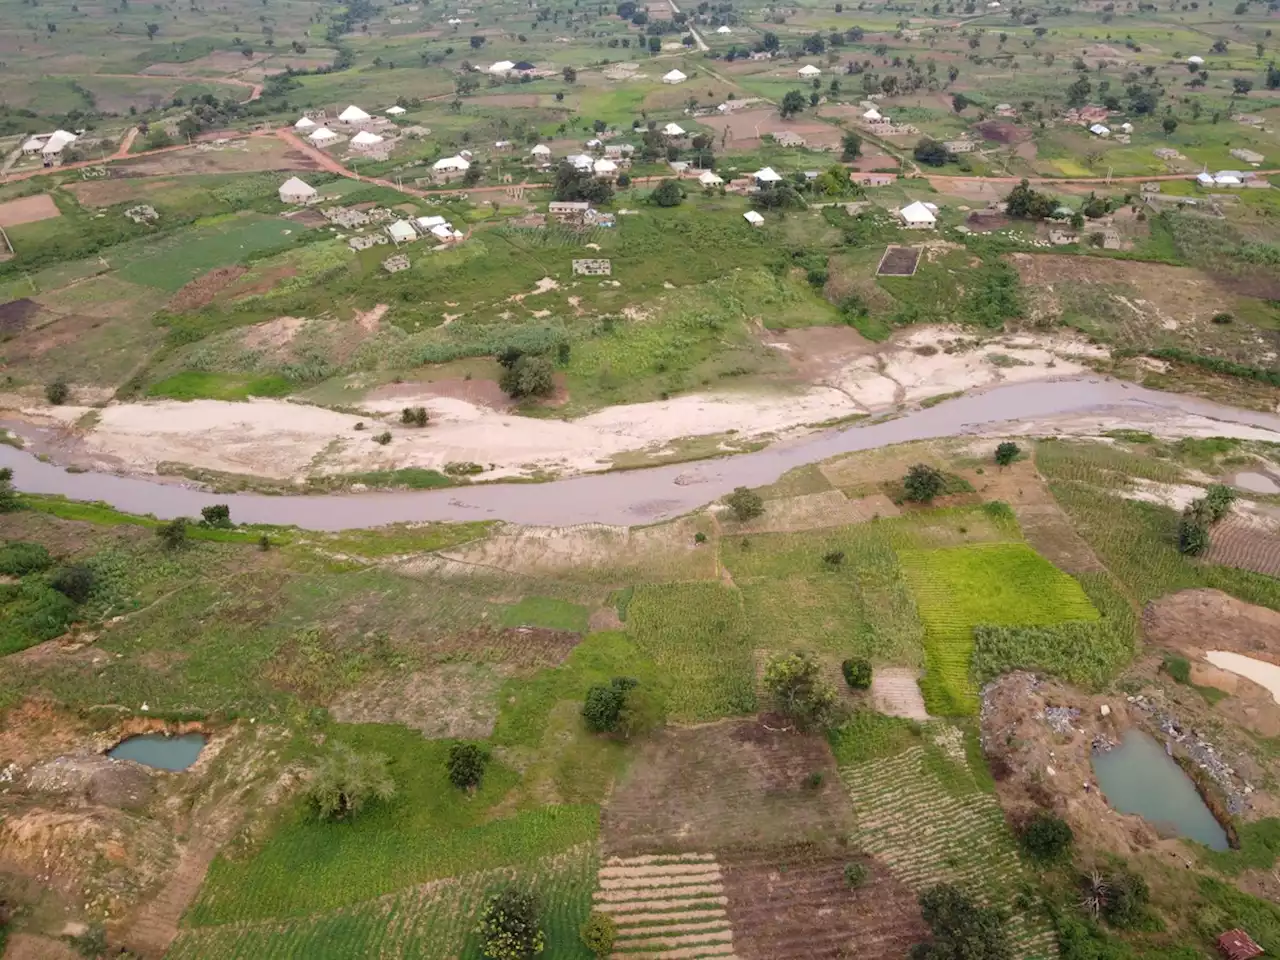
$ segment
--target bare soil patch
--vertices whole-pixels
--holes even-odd
[[[270,292],[280,281],[297,275],[297,268],[287,264],[280,264],[264,270],[257,271],[248,276],[241,279],[227,290],[228,296],[234,299],[263,294]]]
[[[306,318],[283,316],[248,328],[241,337],[241,341],[247,348],[271,351],[280,351],[289,345],[307,322]]]
[[[184,312],[197,310],[217,300],[218,295],[245,273],[248,268],[238,265],[233,265],[214,269],[191,281],[178,290],[168,303],[168,309],[174,312]]]
[[[767,334],[767,344],[783,350],[793,371],[807,382],[820,383],[843,370],[853,358],[874,353],[877,347],[853,328],[841,326],[815,326]]]
[[[75,182],[64,186],[82,205],[94,207],[106,207],[129,201],[150,199],[159,191],[177,186],[178,182],[174,180],[142,181],[135,179],[103,179]]]
[[[117,164],[112,168],[119,171],[119,176],[130,178],[200,174],[275,171],[308,171],[321,169],[319,161],[275,137],[259,136],[244,138],[243,145],[229,144],[220,149],[193,147],[139,158]]]
[[[64,941],[28,934],[14,934],[7,941],[3,960],[80,960],[81,955]]]
[[[511,409],[514,404],[495,380],[481,379],[448,378],[424,383],[390,385],[379,388],[367,396],[372,400],[385,400],[401,398],[438,397],[459,399],[495,410],[504,411]]]
[[[501,628],[481,627],[462,634],[448,636],[422,644],[426,653],[442,659],[453,658],[531,667],[548,667],[560,665],[579,641],[581,636],[574,632],[535,627]]]
[[[820,146],[835,147],[840,143],[841,131],[833,125],[814,120],[783,120],[774,109],[743,110],[726,115],[707,116],[698,118],[700,123],[716,131],[717,139],[724,131],[728,131],[727,145],[737,149],[751,148],[759,144],[762,136],[768,135],[778,136],[785,132],[791,132],[804,138],[808,146]]]
[[[1280,577],[1280,541],[1275,531],[1261,528],[1240,517],[1228,517],[1214,527],[1210,547],[1204,558],[1206,562],[1248,570],[1274,577]]]
[[[976,125],[974,129],[986,140],[1004,144],[1014,143],[1030,139],[1031,133],[1012,123],[1006,121],[988,120]]]
[[[426,670],[385,675],[342,694],[329,708],[335,719],[345,723],[378,723],[403,725],[420,731],[429,739],[484,739],[492,734],[498,710],[498,691],[507,673],[490,665],[467,663],[444,663]]]
[[[1221,650],[1242,654],[1280,666],[1280,613],[1263,607],[1248,604],[1220,591],[1209,589],[1183,590],[1148,604],[1142,615],[1143,633],[1148,642],[1173,649],[1195,660],[1206,650]]]
[[[998,211],[991,211],[985,210],[971,212],[966,219],[966,224],[970,229],[981,232],[989,232],[1005,228],[1011,224],[1012,220]]]
[[[39,194],[31,196],[0,203],[0,227],[10,227],[62,216],[60,211],[49,194]]]
[[[852,830],[852,813],[824,739],[773,728],[757,719],[724,722],[690,729],[668,729],[647,742],[603,814],[602,841],[607,854],[626,855],[712,849],[756,849],[810,840],[819,842]],[[823,782],[815,788],[806,785],[806,779],[814,772],[823,773]]]
[[[27,297],[0,305],[0,337],[9,337],[25,329],[31,321],[39,314],[42,306]]]
[[[916,248],[891,245],[886,248],[877,269],[877,274],[883,276],[910,276],[914,275],[920,256],[921,251]]]
[[[729,918],[733,926],[736,954],[744,960],[838,960],[849,956],[873,960],[897,960],[928,935],[914,894],[873,860],[802,845],[779,853],[721,857]],[[861,887],[850,891],[844,880],[844,866],[858,859],[868,868],[869,876]]]
[[[77,719],[61,710],[49,701],[32,698],[19,703],[5,713],[5,722],[0,728],[0,769],[13,762],[25,767],[39,759],[68,752],[87,738],[89,729]]]

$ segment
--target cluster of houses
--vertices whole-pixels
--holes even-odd
[[[63,159],[63,154],[67,147],[78,139],[78,135],[59,128],[52,133],[35,135],[26,140],[22,145],[22,153],[26,156],[39,156],[45,166],[52,166],[60,164]]]
[[[864,101],[862,105],[867,108],[859,118],[859,122],[876,135],[886,137],[910,135],[918,133],[917,128],[904,124],[895,124],[888,115],[882,114],[877,105],[872,101]]]
[[[1268,181],[1258,177],[1253,171],[1223,170],[1211,174],[1205,169],[1196,176],[1196,181],[1199,186],[1206,188],[1270,188]]]
[[[334,145],[346,135],[350,136],[351,148],[364,152],[385,152],[390,146],[388,138],[374,131],[387,125],[389,121],[384,117],[375,117],[356,105],[348,105],[330,125],[322,111],[310,111],[294,123],[294,131],[305,135],[311,144],[321,148]],[[390,117],[399,117],[407,111],[402,107],[394,104],[383,112]],[[338,127],[343,133],[337,132],[331,127]]]
[[[454,229],[453,225],[443,216],[419,216],[410,220],[395,220],[386,227],[386,232],[396,246],[406,243],[414,242],[420,238],[429,236],[442,243],[450,244],[462,241],[466,237],[463,233]]]

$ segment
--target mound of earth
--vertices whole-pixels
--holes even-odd
[[[34,793],[54,796],[78,798],[90,804],[122,808],[143,806],[151,799],[153,792],[153,778],[146,769],[138,764],[98,755],[82,756],[62,756],[37,766],[30,771],[27,778],[27,789]]]
[[[1014,825],[1045,809],[1064,819],[1072,827],[1078,846],[1086,850],[1136,853],[1160,841],[1154,829],[1139,817],[1121,815],[1112,809],[1095,786],[1091,755],[1094,738],[1101,736],[1115,743],[1129,723],[1123,701],[1100,701],[1054,682],[1044,681],[1027,672],[1013,672],[988,685],[982,692],[981,739],[1003,810]],[[1106,702],[1110,715],[1102,717],[1100,707]]]
[[[1214,589],[1194,589],[1172,594],[1148,604],[1142,615],[1143,632],[1148,642],[1175,650],[1193,659],[1198,659],[1205,651],[1219,650],[1237,653],[1280,665],[1280,612],[1249,604]]]

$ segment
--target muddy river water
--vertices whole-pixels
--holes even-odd
[[[373,527],[395,522],[499,519],[523,524],[561,526],[582,523],[645,524],[676,516],[719,498],[737,486],[768,485],[791,468],[838,455],[906,442],[1014,427],[1021,421],[1066,416],[1124,417],[1128,413],[1205,417],[1280,433],[1280,416],[1239,409],[1096,377],[998,386],[881,422],[828,431],[777,444],[757,452],[708,461],[584,476],[544,483],[498,483],[426,491],[284,496],[247,494],[219,495],[153,480],[89,472],[72,473],[11,447],[0,445],[0,465],[14,468],[15,485],[24,492],[59,494],[78,500],[102,501],[120,510],[164,518],[199,515],[200,508],[213,503],[227,503],[236,522],[280,524],[325,531]]]

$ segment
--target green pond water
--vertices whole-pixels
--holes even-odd
[[[1226,850],[1228,846],[1226,833],[1207,807],[1190,779],[1165,750],[1164,746],[1144,732],[1132,727],[1125,733],[1121,744],[1108,752],[1094,754],[1093,764],[1099,786],[1113,808],[1123,813],[1140,816],[1162,831],[1199,842],[1215,850]]]
[[[162,734],[146,734],[128,738],[109,751],[108,756],[118,759],[127,759],[156,768],[171,771],[185,770],[195,762],[206,743],[206,738],[201,734],[194,733],[177,736],[166,736]]]

